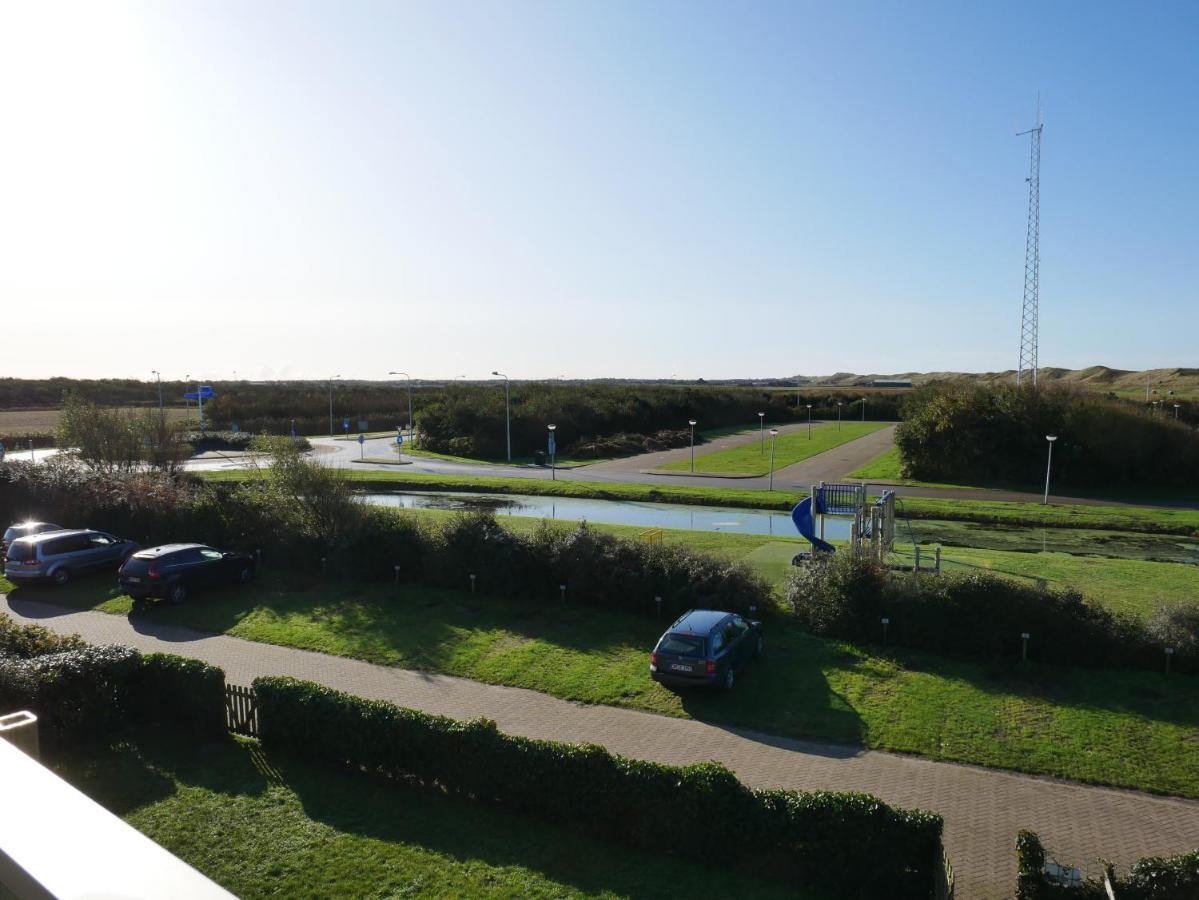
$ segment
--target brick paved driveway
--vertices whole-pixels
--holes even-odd
[[[116,643],[202,659],[225,669],[229,682],[247,684],[258,675],[287,675],[316,681],[347,692],[457,718],[485,716],[496,720],[503,731],[529,737],[596,743],[623,755],[672,763],[720,760],[753,787],[866,791],[896,805],[934,810],[945,817],[945,844],[955,869],[959,898],[1008,898],[1015,887],[1014,838],[1020,827],[1038,831],[1053,854],[1095,874],[1094,860],[1101,855],[1123,866],[1141,856],[1173,854],[1199,848],[1199,802],[1152,796],[850,747],[794,740],[628,710],[575,704],[524,689],[487,685],[459,678],[400,669],[94,612],[70,610],[44,603],[0,597],[0,610],[20,621],[36,621],[61,633],[77,633],[95,643]]]

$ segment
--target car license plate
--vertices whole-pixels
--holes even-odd
[[[127,577],[125,580],[131,583],[141,583],[141,577]]]
[[[690,672],[692,671],[692,666],[688,665],[678,664],[671,664],[670,668],[675,671]]]

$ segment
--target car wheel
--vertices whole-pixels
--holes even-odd
[[[174,604],[180,604],[187,600],[188,592],[186,586],[182,584],[176,584],[170,588],[168,594],[170,602]]]
[[[66,585],[71,579],[71,574],[69,570],[65,568],[59,568],[53,573],[52,578],[54,584],[61,586]]]
[[[757,657],[761,657],[765,651],[764,639],[761,635],[757,639],[755,654]]]
[[[723,687],[725,691],[731,691],[735,685],[735,674],[734,669],[730,666],[726,670],[723,682]]]
[[[238,580],[241,584],[247,584],[253,579],[254,573],[253,567],[245,566],[239,571]]]

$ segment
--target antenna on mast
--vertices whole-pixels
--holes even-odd
[[[1039,177],[1043,118],[1038,91],[1036,126],[1023,132],[1018,132],[1017,136],[1030,135],[1030,175],[1026,180],[1029,185],[1029,198],[1024,275],[1023,304],[1022,309],[1019,362],[1016,382],[1018,387],[1026,384],[1037,385],[1038,363],[1039,295]]]

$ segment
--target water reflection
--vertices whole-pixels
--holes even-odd
[[[633,526],[647,528],[663,528],[787,537],[799,537],[787,512],[620,501],[498,494],[401,492],[362,495],[365,502],[411,509],[434,509],[460,511],[487,510],[503,515]],[[829,518],[826,523],[826,537],[833,539],[849,539],[850,520]]]

